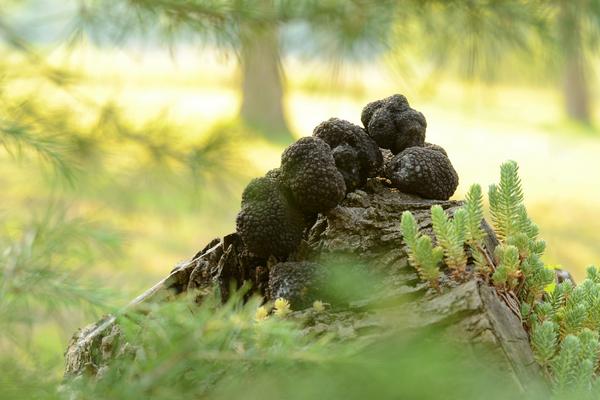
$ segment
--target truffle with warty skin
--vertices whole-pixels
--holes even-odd
[[[365,106],[361,115],[361,120],[369,136],[375,140],[379,147],[390,149],[395,155],[407,148],[424,145],[427,123],[425,118],[422,113],[411,108],[406,98],[402,95],[397,94],[387,98],[370,103]]]
[[[271,267],[269,273],[269,280],[268,291],[270,299],[284,298],[290,302],[293,310],[298,310],[310,307],[315,300],[322,299],[327,278],[326,270],[320,265],[313,262],[305,261],[297,262],[280,262]]]
[[[265,175],[265,177],[279,181],[281,177],[281,172],[280,168],[276,168],[269,170]]]
[[[426,142],[425,144],[424,142],[424,147],[429,149],[434,150],[439,152],[445,156],[448,157],[448,155],[446,151],[443,147],[436,144]]]
[[[363,186],[366,182],[367,178],[376,176],[378,170],[383,163],[383,159],[377,143],[360,127],[347,121],[336,118],[332,118],[319,124],[313,131],[313,135],[323,140],[331,147],[337,167],[344,177],[347,192],[351,192],[357,188]]]
[[[289,191],[296,205],[306,214],[314,214],[327,212],[339,204],[345,196],[346,188],[342,174],[337,170],[330,146],[324,141],[316,137],[303,137],[286,149],[282,154],[280,171],[281,175],[281,181]]]
[[[277,180],[269,177],[255,178],[249,183],[242,195],[242,206],[236,220],[236,228],[246,248],[255,255],[266,258],[272,255],[283,258],[296,249],[301,242],[305,223],[302,213],[289,201]]]
[[[385,170],[386,177],[391,181],[393,186],[405,193],[415,194],[427,199],[444,200],[448,200],[454,193],[458,185],[459,178],[448,157],[438,150],[424,147],[411,147],[394,156],[386,165]]]
[[[334,157],[336,167],[343,176],[347,192],[350,192],[363,185],[366,178],[363,179],[358,162],[358,155],[355,149],[345,143],[336,147],[332,151],[333,159]]]

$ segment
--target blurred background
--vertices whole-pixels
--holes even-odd
[[[360,124],[360,112],[365,103],[397,93],[405,94],[413,106],[428,118],[427,140],[445,147],[461,179],[457,200],[473,182],[486,186],[497,181],[501,162],[511,159],[519,163],[529,211],[548,244],[545,263],[563,267],[581,279],[588,264],[600,262],[600,97],[598,91],[600,32],[600,0],[505,1],[235,0],[0,0],[0,320],[2,349],[12,357],[0,357],[0,363],[44,368],[50,378],[60,378],[63,350],[72,331],[98,315],[125,304],[211,240],[234,230],[241,191],[250,179],[278,166],[282,148],[332,116]]]

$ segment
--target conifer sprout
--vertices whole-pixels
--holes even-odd
[[[591,281],[598,284],[599,282],[600,284],[600,274],[598,270],[595,266],[589,266],[586,271],[587,271],[587,278]]]
[[[547,301],[538,304],[548,304],[551,308],[553,313],[555,313],[565,305],[567,299],[573,291],[573,285],[570,281],[566,281],[556,285],[553,291],[549,293],[546,297]]]
[[[361,120],[369,136],[373,138],[381,148],[390,149],[395,155],[410,147],[419,146],[424,146],[427,123],[423,114],[411,108],[405,96],[397,94],[387,98],[370,103],[365,106],[361,115]]]
[[[531,342],[536,360],[542,367],[546,367],[555,354],[557,349],[558,333],[556,324],[551,321],[547,320],[542,323],[534,325],[531,334]]]
[[[579,335],[582,347],[581,356],[588,359],[593,362],[594,365],[598,364],[600,353],[599,354],[600,346],[599,336],[598,332],[587,328],[585,328]]]
[[[466,214],[466,242],[470,250],[474,261],[476,272],[486,280],[491,272],[492,264],[487,258],[487,254],[483,243],[486,233],[482,228],[483,214],[483,197],[480,184],[473,184],[466,195],[464,207]]]
[[[597,280],[597,271],[595,267],[589,267],[587,279],[576,287],[569,281],[557,284],[552,291],[542,298],[538,299],[531,316],[529,320],[531,325],[531,343],[541,365],[548,365],[553,379],[555,392],[559,394],[572,393],[576,390],[580,390],[584,393],[590,393],[591,384],[599,382],[594,372],[599,368],[598,359],[600,344],[597,337],[600,327],[600,284]],[[554,324],[558,333],[557,341],[560,345],[560,352],[552,354],[549,327],[543,328],[544,323],[547,327],[550,323]]]
[[[419,273],[421,279],[429,283],[431,287],[439,291],[440,290],[439,283],[440,274],[441,274],[439,266],[443,258],[443,251],[441,247],[433,247],[431,237],[424,235],[417,240],[415,252],[416,258],[420,266]]]
[[[567,335],[562,342],[559,353],[553,360],[551,363],[551,370],[553,375],[555,386],[555,390],[560,393],[576,383],[579,371],[580,363],[581,344],[579,338],[573,335]]]
[[[344,177],[347,192],[350,192],[364,185],[368,177],[374,177],[381,166],[383,162],[383,157],[376,142],[360,127],[347,121],[336,118],[332,118],[319,124],[313,131],[313,135],[323,140],[331,147],[337,167]]]
[[[459,280],[464,279],[467,262],[467,258],[464,250],[466,213],[464,209],[457,210],[454,216],[453,220],[449,220],[448,216],[441,206],[435,204],[431,209],[431,216],[433,228],[438,244],[443,250],[445,264],[453,271],[453,275]]]
[[[401,218],[401,230],[403,235],[403,239],[408,248],[407,251],[409,262],[414,266],[416,265],[415,252],[416,247],[417,239],[419,235],[418,228],[414,217],[410,211],[404,211]]]
[[[523,202],[524,198],[518,173],[518,164],[513,161],[509,161],[501,165],[501,175],[499,185],[490,185],[489,192],[490,211],[497,236],[502,241],[515,234],[519,233],[523,228],[527,228],[526,214],[523,214]],[[516,216],[520,216],[519,220]]]
[[[561,332],[563,335],[570,334],[578,334],[583,328],[586,321],[587,313],[588,310],[584,304],[573,304],[573,305],[565,307],[563,314],[563,321],[561,328]]]
[[[464,208],[466,212],[466,243],[475,246],[483,245],[482,244],[486,234],[482,228],[483,214],[483,199],[481,186],[476,184],[471,186],[466,196],[465,201]]]
[[[413,214],[406,210],[402,215],[401,224],[401,230],[403,235],[403,239],[408,248],[407,253],[409,258],[409,262],[417,271],[420,278],[424,281],[428,282],[430,286],[438,291],[440,290],[439,281],[441,272],[439,266],[443,258],[443,250],[439,247],[434,248],[430,237],[425,235],[420,235]]]
[[[316,137],[303,137],[286,149],[283,153],[281,159],[281,181],[290,192],[296,205],[303,211],[309,214],[324,213],[336,206],[343,200],[346,190],[344,178],[337,168],[329,145],[321,139]]]
[[[515,246],[509,245],[501,245],[496,248],[495,256],[498,261],[498,265],[492,277],[493,283],[498,287],[507,288],[508,290],[512,290],[516,288],[519,282],[519,279],[521,272],[519,268],[520,264],[519,259],[519,251]]]
[[[439,151],[430,148],[420,147],[410,147],[393,157],[385,166],[385,176],[391,181],[393,186],[406,193],[415,194],[428,199],[447,200],[455,193],[459,180],[458,176],[448,157]]]
[[[535,316],[537,322],[542,322],[548,320],[554,320],[556,315],[556,311],[552,308],[550,304],[546,302],[540,302],[535,305]]]
[[[600,384],[597,372],[600,368],[599,360],[600,346],[599,336],[600,326],[600,273],[593,265],[587,269],[587,278],[577,287],[569,280],[557,283],[551,291],[547,286],[555,281],[556,275],[541,260],[546,244],[538,238],[539,230],[529,218],[523,202],[523,194],[517,164],[511,161],[502,165],[500,183],[491,187],[489,193],[490,210],[499,242],[494,253],[494,260],[488,258],[483,245],[485,234],[480,223],[483,218],[481,186],[474,185],[470,188],[463,206],[456,211],[451,221],[440,205],[433,206],[431,210],[432,225],[441,252],[437,260],[429,238],[420,234],[415,219],[409,211],[402,214],[401,229],[406,246],[409,263],[419,271],[420,278],[433,284],[438,282],[435,269],[426,267],[437,266],[443,251],[444,261],[458,281],[462,278],[467,261],[463,248],[465,244],[470,248],[477,272],[485,279],[493,272],[491,279],[499,292],[511,293],[520,300],[519,309],[524,323],[529,329],[531,346],[537,361],[551,377],[555,394],[561,396],[579,394],[588,398]]]

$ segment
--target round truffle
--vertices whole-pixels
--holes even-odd
[[[360,173],[358,154],[354,148],[346,144],[342,144],[342,145],[335,147],[332,152],[336,167],[343,177],[346,187],[346,191],[350,192],[363,185],[366,180]]]
[[[275,168],[270,170],[265,174],[265,177],[279,181],[281,177],[281,171],[279,168]]]
[[[290,302],[292,309],[299,310],[310,306],[316,300],[322,298],[326,274],[322,266],[312,262],[303,261],[301,262],[285,262],[279,263],[271,267],[269,274],[269,295],[270,299],[284,298]]]
[[[242,206],[236,220],[236,228],[246,248],[251,252],[261,257],[268,257],[272,255],[284,257],[296,249],[301,242],[304,228],[304,221],[302,213],[291,204],[288,200],[275,179],[264,177],[252,180],[242,194]]]
[[[406,193],[415,194],[427,199],[448,200],[454,193],[458,185],[459,178],[448,157],[444,155],[441,151],[423,147],[411,147],[396,155],[385,166],[386,177],[391,181],[393,186]]]
[[[423,114],[411,108],[406,98],[402,95],[397,94],[387,98],[370,103],[365,106],[361,115],[361,119],[369,136],[375,140],[379,147],[390,149],[394,154],[398,154],[405,149],[411,147],[424,145],[427,123]]]
[[[445,156],[447,157],[448,156],[447,153],[444,148],[438,145],[426,142],[425,144],[424,142],[424,147],[429,149],[437,151],[441,153]]]
[[[362,186],[366,183],[367,178],[376,176],[378,170],[383,163],[383,159],[377,143],[360,127],[347,121],[336,118],[332,118],[318,125],[314,130],[313,135],[323,140],[331,147],[337,167],[344,177],[347,191],[350,192]]]
[[[296,205],[307,214],[325,213],[340,203],[344,198],[346,191],[344,179],[341,173],[337,170],[331,149],[327,143],[317,137],[304,137],[288,147],[283,153],[281,160],[281,180],[289,191]]]

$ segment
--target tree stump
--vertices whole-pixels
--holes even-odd
[[[290,316],[304,322],[307,331],[332,333],[345,340],[367,334],[382,334],[401,330],[433,327],[447,334],[449,340],[458,341],[468,349],[483,346],[492,350],[500,361],[497,367],[512,374],[517,385],[525,392],[533,389],[541,374],[532,354],[527,334],[519,317],[509,308],[492,287],[473,276],[460,285],[447,278],[442,278],[443,293],[438,294],[420,282],[413,268],[409,266],[400,228],[401,213],[407,210],[413,213],[422,231],[433,236],[430,215],[430,207],[437,203],[451,214],[462,204],[456,201],[432,201],[404,194],[387,186],[384,180],[376,178],[369,181],[365,189],[350,193],[342,203],[326,215],[321,215],[307,232],[305,241],[297,253],[290,256],[291,261],[310,260],[324,265],[329,260],[351,260],[353,267],[377,278],[353,298],[346,298],[343,306],[330,308],[318,318],[304,318],[310,311],[295,311]],[[169,275],[129,304],[123,312],[143,311],[143,305],[151,302],[168,301],[185,292],[194,291],[200,300],[218,286],[225,301],[233,282],[239,286],[246,281],[251,281],[255,292],[269,298],[269,271],[278,260],[260,260],[245,252],[238,235],[232,234],[211,242],[191,259],[176,266]],[[127,353],[133,345],[119,340],[120,330],[114,315],[106,317],[74,334],[65,353],[65,377],[73,377],[84,373],[95,374],[108,366],[115,355]],[[483,220],[487,232],[486,251],[492,254],[497,242],[493,232]],[[312,285],[308,280],[291,285]]]

